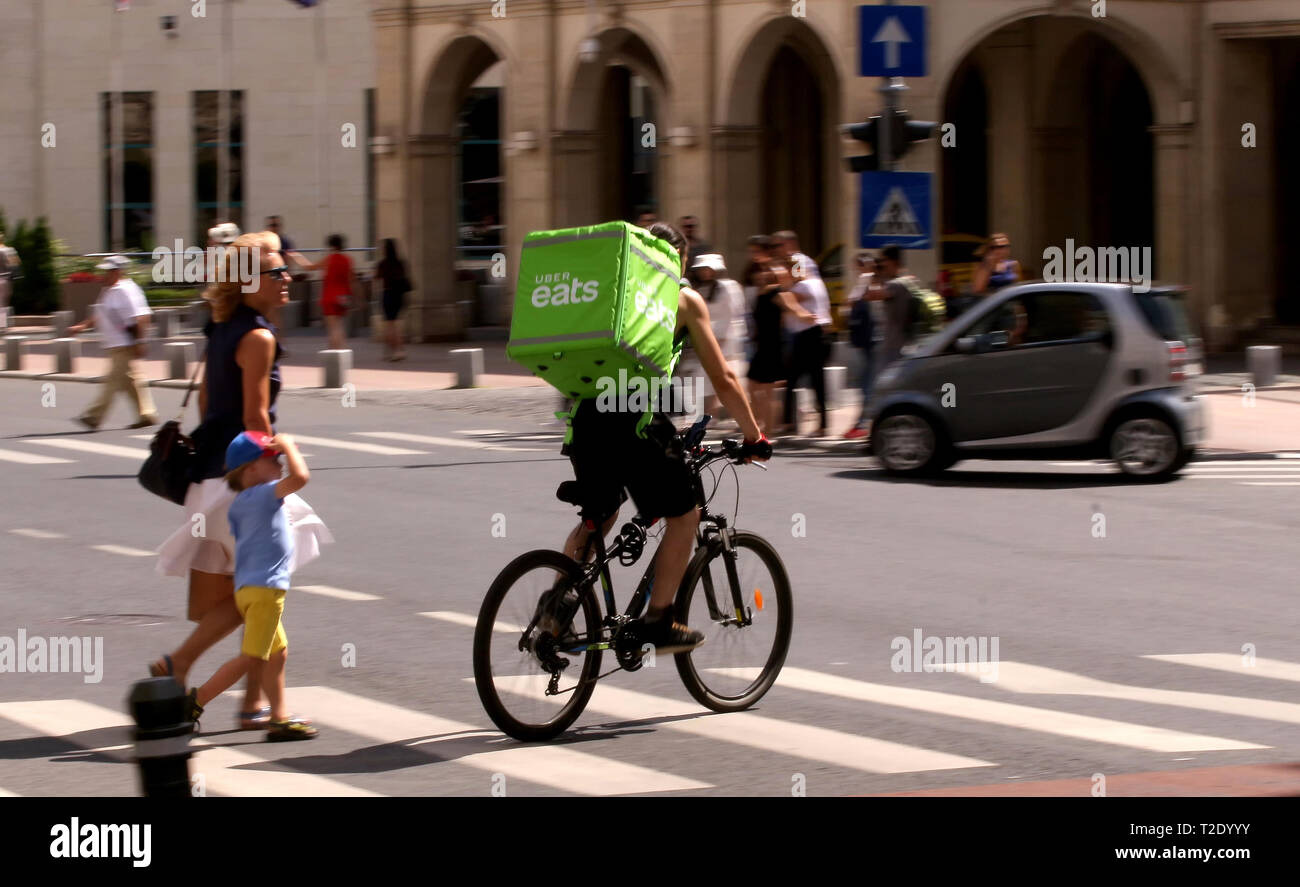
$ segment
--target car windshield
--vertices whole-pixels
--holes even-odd
[[[1152,290],[1145,293],[1134,292],[1134,298],[1144,318],[1152,331],[1167,341],[1178,341],[1189,342],[1196,337],[1187,316],[1182,292],[1177,290]]]

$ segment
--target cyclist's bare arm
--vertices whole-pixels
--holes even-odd
[[[707,305],[699,294],[688,288],[680,290],[678,314],[679,323],[685,325],[690,333],[693,347],[703,369],[708,376],[718,398],[736,420],[747,441],[757,441],[762,435],[738,377],[727,362],[711,328]]]

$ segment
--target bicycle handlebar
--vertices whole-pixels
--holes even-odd
[[[771,458],[773,451],[771,442],[764,438],[752,443],[745,443],[732,439],[723,439],[721,449],[709,449],[701,447],[706,427],[713,417],[706,414],[694,423],[680,438],[683,450],[697,470],[711,462],[721,458],[726,458],[737,464],[745,464],[748,459],[755,458],[765,460]]]

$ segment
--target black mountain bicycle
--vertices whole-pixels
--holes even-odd
[[[581,508],[580,517],[591,531],[580,563],[555,550],[536,550],[520,555],[504,568],[489,589],[478,615],[473,652],[475,681],[480,699],[493,722],[506,734],[523,741],[547,740],[565,731],[582,713],[599,679],[620,670],[635,671],[653,661],[653,648],[638,638],[634,622],[648,602],[655,572],[653,557],[624,613],[618,614],[608,565],[616,558],[625,566],[633,565],[643,553],[652,522],[635,515],[607,548],[599,528],[603,516],[584,509],[576,482],[568,481],[560,485],[556,497]],[[773,685],[786,657],[792,630],[792,594],[786,570],[777,551],[762,537],[729,527],[726,516],[709,511],[709,503],[718,486],[718,473],[707,496],[702,472],[720,459],[742,465],[759,447],[725,439],[717,449],[702,446],[707,415],[675,440],[691,470],[700,517],[696,550],[675,596],[675,618],[706,633],[706,643],[673,659],[686,689],[701,705],[718,712],[741,711],[755,704]],[[600,674],[602,653],[611,649],[619,666]],[[604,614],[596,585],[598,579],[603,592]]]

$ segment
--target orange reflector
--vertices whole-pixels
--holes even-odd
[[[761,591],[756,587],[754,594],[756,609],[761,611],[763,608],[763,597]]]

